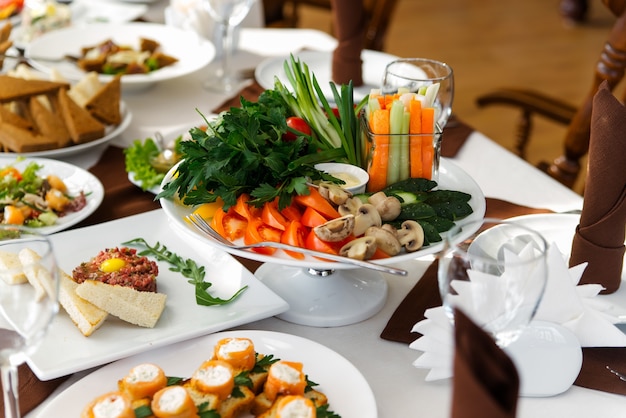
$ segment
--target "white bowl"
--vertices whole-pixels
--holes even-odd
[[[347,182],[341,186],[353,194],[364,193],[369,177],[368,173],[363,169],[353,165],[342,163],[320,163],[315,165],[316,169],[323,171]]]

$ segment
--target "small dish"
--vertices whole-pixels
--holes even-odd
[[[367,172],[361,168],[354,165],[342,163],[320,163],[315,165],[315,168],[332,175],[346,182],[341,186],[346,190],[354,194],[364,193],[367,183],[369,180],[369,176]]]

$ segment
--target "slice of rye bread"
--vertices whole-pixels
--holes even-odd
[[[35,131],[35,125],[27,118],[22,116],[11,110],[5,105],[0,105],[0,122],[9,124],[30,131]]]
[[[28,80],[11,76],[0,74],[0,103],[6,103],[14,101],[26,99],[33,95],[48,94],[54,93],[63,88],[69,88],[69,83],[41,80]]]
[[[61,271],[60,273],[59,296],[59,302],[68,314],[72,321],[84,336],[89,336],[104,323],[108,315],[108,313],[82,298],[77,295],[76,290],[79,285],[66,273]]]
[[[6,150],[19,153],[43,151],[57,148],[57,144],[54,140],[26,129],[23,129],[13,125],[5,123],[0,123],[0,141]]]
[[[121,76],[118,75],[109,82],[103,85],[87,102],[84,107],[89,111],[89,113],[101,122],[105,124],[113,125],[117,125],[121,123],[122,117],[120,106],[121,94]]]
[[[69,132],[62,118],[50,110],[36,97],[31,97],[29,104],[30,106],[30,112],[33,119],[39,130],[40,134],[56,142],[59,148],[65,147],[71,144],[72,140]]]
[[[60,110],[73,142],[77,144],[85,143],[103,137],[105,133],[105,126],[91,115],[87,110],[81,107],[72,99],[68,95],[66,89],[59,89],[58,102]]]
[[[137,291],[133,288],[119,285],[112,285],[95,280],[86,280],[79,285],[77,289],[77,294],[100,308],[125,321],[136,325],[151,328],[155,326],[161,315],[165,307],[166,295],[161,293]]]

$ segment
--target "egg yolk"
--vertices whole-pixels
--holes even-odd
[[[113,258],[105,260],[101,263],[100,268],[101,271],[107,273],[111,273],[119,270],[126,265],[125,260],[118,258]]]

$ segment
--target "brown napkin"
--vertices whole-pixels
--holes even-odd
[[[621,380],[618,376],[610,372],[607,368],[607,366],[618,372],[626,374],[626,348],[622,347],[586,347],[582,349],[583,351],[583,361],[581,370],[574,384],[578,386],[617,394],[626,395],[626,382]]]
[[[593,101],[587,175],[586,179],[582,214],[573,241],[570,262],[570,267],[588,261],[580,283],[596,283],[605,286],[603,293],[613,293],[620,287],[625,247],[624,242],[626,235],[626,108],[610,93],[606,80],[601,85]]]
[[[366,27],[366,18],[364,6],[362,0],[332,0],[332,19],[335,36],[339,43],[333,52],[331,77],[334,82],[338,84],[347,84],[352,80],[354,86],[363,86],[361,53],[362,51],[365,37]]]
[[[250,101],[257,101],[260,95],[265,89],[255,80],[250,84],[245,87],[234,97],[226,101],[212,111],[219,113],[223,111],[228,110],[232,107],[241,107],[241,96]]]
[[[516,369],[511,359],[498,347],[490,336],[474,323],[460,310],[455,311],[455,346],[453,386],[451,414],[451,418],[512,418],[516,416],[517,403],[519,390],[519,377]]]
[[[424,319],[424,313],[427,309],[439,306],[442,304],[437,281],[437,260],[428,267],[424,274],[400,304],[388,322],[381,334],[381,338],[388,340],[401,342],[409,344],[421,336],[420,334],[411,332],[414,325]],[[495,198],[486,198],[486,217],[505,218],[534,213],[550,213],[550,210],[532,208],[515,204]]]

